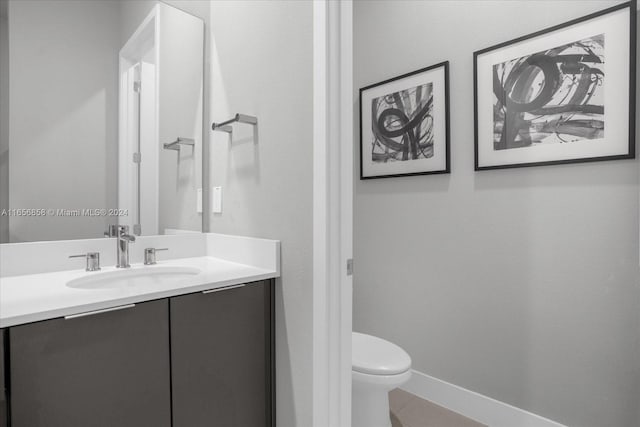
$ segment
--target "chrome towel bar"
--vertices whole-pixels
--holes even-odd
[[[180,150],[180,146],[185,145],[194,147],[195,145],[195,140],[191,138],[178,137],[177,140],[170,143],[164,143],[163,146],[164,149],[171,150],[179,151]]]
[[[257,117],[238,113],[231,119],[218,123],[212,123],[212,130],[216,131],[221,131],[229,133],[233,133],[233,129],[230,125],[235,122],[257,126],[258,122]]]

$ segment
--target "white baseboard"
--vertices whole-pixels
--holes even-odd
[[[446,382],[417,371],[413,370],[411,379],[401,388],[406,391],[446,408],[491,427],[567,427],[564,425],[480,394]]]

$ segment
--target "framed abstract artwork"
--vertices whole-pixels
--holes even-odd
[[[545,165],[629,158],[635,157],[635,73],[636,4],[635,0],[563,24],[481,50],[474,53],[475,139],[475,170]]]
[[[360,89],[360,179],[369,179],[416,175],[448,173],[450,169],[449,140],[449,62],[444,62],[371,85]]]

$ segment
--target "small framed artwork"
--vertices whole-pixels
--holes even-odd
[[[360,89],[360,179],[368,179],[446,173],[450,172],[449,141],[449,62],[443,62],[438,64],[378,83]]]
[[[636,1],[629,2],[544,30],[481,50],[474,53],[475,127],[475,170],[491,169],[634,158],[635,154],[635,79]]]

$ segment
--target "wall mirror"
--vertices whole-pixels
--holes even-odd
[[[202,184],[204,20],[166,3],[146,0],[115,1],[111,0],[0,0],[0,243],[92,238],[103,237],[112,224],[128,225],[136,235],[152,235],[202,230],[202,215],[198,211],[198,194]]]

